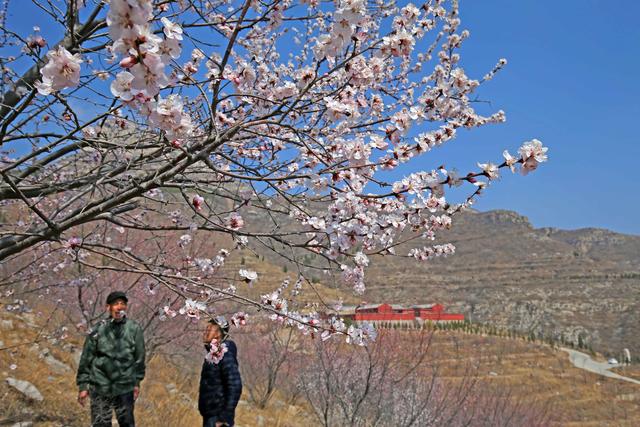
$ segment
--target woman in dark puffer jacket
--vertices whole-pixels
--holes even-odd
[[[242,383],[237,360],[237,348],[234,342],[228,339],[229,325],[224,317],[220,316],[209,321],[203,337],[207,354],[203,363],[200,382],[198,407],[203,419],[203,427],[212,427],[233,426],[236,408],[242,391]]]

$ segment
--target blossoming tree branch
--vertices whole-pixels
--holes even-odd
[[[457,1],[432,0],[417,4],[379,0],[296,1],[178,0],[66,0],[66,9],[58,3],[33,1],[33,6],[49,17],[47,33],[37,28],[25,33],[12,29],[5,1],[1,18],[2,103],[0,107],[0,139],[2,146],[0,197],[5,218],[0,227],[0,259],[18,275],[70,268],[75,264],[94,270],[121,270],[149,277],[182,301],[163,308],[163,317],[198,316],[223,297],[268,311],[278,321],[298,325],[304,333],[339,334],[360,345],[376,334],[368,327],[347,326],[336,316],[323,321],[315,311],[295,309],[295,296],[308,284],[301,267],[299,280],[289,288],[288,282],[256,301],[242,291],[261,274],[244,268],[231,275],[220,273],[231,252],[246,247],[267,247],[301,265],[300,253],[308,251],[323,260],[323,271],[338,272],[343,286],[359,294],[365,291],[366,269],[373,255],[406,256],[421,261],[454,253],[454,245],[431,243],[439,232],[455,223],[455,214],[465,209],[504,170],[530,172],[547,159],[545,147],[536,139],[523,143],[517,151],[489,154],[493,160],[460,174],[449,168],[421,171],[416,167],[421,158],[437,155],[436,147],[453,141],[458,131],[505,121],[502,110],[479,114],[474,92],[505,66],[503,58],[481,78],[466,75],[458,51],[470,35],[460,24]],[[213,252],[193,249],[209,232],[228,236],[228,247]],[[396,249],[408,239],[421,239],[424,243],[403,254]],[[464,198],[450,201],[446,192],[453,187],[469,188]],[[134,231],[145,238],[136,246],[119,236]],[[260,212],[261,224],[251,224],[245,212],[249,209]],[[403,179],[393,181],[389,172],[399,167],[409,171]],[[238,313],[233,322],[244,323],[244,313]],[[173,242],[157,242],[177,234]]]

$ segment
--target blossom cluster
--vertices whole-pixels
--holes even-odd
[[[247,313],[243,312],[236,312],[231,316],[230,323],[235,326],[237,327],[241,326],[245,326],[247,321],[248,316]]]
[[[225,249],[220,249],[217,255],[213,258],[197,258],[193,259],[192,264],[198,267],[199,270],[203,273],[205,277],[213,274],[219,270],[224,264],[229,254],[229,251]]]
[[[199,320],[202,313],[206,312],[207,306],[205,303],[193,300],[194,299],[187,299],[184,306],[179,310],[179,314],[184,315],[191,319],[195,321]]]
[[[261,302],[265,307],[269,307],[272,311],[270,319],[286,326],[295,327],[304,335],[309,335],[314,338],[319,332],[322,342],[334,336],[345,336],[346,342],[358,345],[366,345],[367,343],[376,339],[377,334],[373,326],[367,323],[360,325],[352,325],[348,327],[342,319],[333,315],[327,320],[322,320],[316,311],[302,313],[296,310],[290,310],[288,300],[284,295],[284,290],[288,288],[289,284],[289,280],[285,279],[279,288],[272,292],[261,297]],[[294,290],[299,287],[300,280],[294,286]]]
[[[438,0],[419,5],[343,0],[325,4],[311,0],[296,8],[290,0],[278,0],[270,7],[255,1],[245,6],[235,1],[194,2],[183,10],[182,3],[141,0],[109,0],[106,12],[107,33],[95,33],[86,39],[95,44],[69,47],[67,41],[48,52],[35,86],[43,96],[80,85],[70,104],[61,96],[35,100],[43,126],[52,121],[82,143],[68,144],[67,138],[43,147],[50,134],[23,137],[48,155],[2,161],[7,170],[24,170],[24,181],[15,173],[18,188],[42,197],[28,222],[15,226],[17,240],[28,237],[37,243],[50,233],[42,224],[42,215],[52,215],[56,221],[45,224],[60,234],[65,260],[50,264],[56,273],[74,262],[82,262],[92,243],[69,228],[110,218],[119,234],[132,227],[149,233],[179,230],[176,243],[182,256],[174,260],[170,254],[137,253],[126,241],[118,249],[127,256],[127,262],[144,263],[145,270],[181,282],[176,289],[193,291],[182,308],[166,306],[160,310],[161,317],[198,319],[214,296],[233,295],[258,281],[258,272],[244,267],[229,274],[218,289],[211,286],[229,259],[229,251],[203,252],[196,229],[228,234],[238,249],[258,243],[277,251],[282,247],[290,248],[295,262],[299,248],[323,259],[338,274],[342,284],[359,295],[366,291],[366,271],[376,255],[399,255],[424,260],[455,253],[454,245],[426,245],[454,223],[455,215],[469,206],[505,168],[527,174],[547,160],[547,149],[536,139],[524,143],[514,156],[505,150],[501,161],[478,161],[477,168],[464,174],[444,165],[432,170],[409,170],[409,166],[436,154],[435,148],[454,141],[460,131],[506,121],[505,113],[477,101],[477,90],[507,65],[504,59],[482,78],[475,78],[462,67],[460,50],[471,34],[462,28],[457,1]],[[304,334],[322,333],[322,338],[345,333],[357,345],[376,335],[367,327],[346,327],[339,319],[325,320],[306,307],[299,310],[293,300],[304,290],[301,278],[291,289],[288,281],[254,304],[270,311],[274,320],[299,327]],[[98,92],[91,82],[110,78],[111,106],[89,124],[72,110],[81,90]],[[39,34],[26,40],[25,54],[38,55],[47,42]],[[466,200],[453,202],[448,189],[469,184]],[[300,47],[286,57],[278,41],[289,38]],[[52,117],[47,102],[65,103],[60,117]],[[108,70],[94,68],[81,79],[81,66],[91,68],[108,61],[115,65]],[[78,159],[74,169],[54,159]],[[119,212],[131,202],[136,206],[130,216]],[[418,243],[405,251],[403,243],[411,237]],[[176,207],[175,191],[181,191],[183,206]]]
[[[164,16],[161,20],[163,27],[164,38],[157,36],[150,23],[154,18],[152,0],[142,0],[134,2],[127,0],[111,0],[106,22],[113,42],[111,49],[114,55],[123,55],[120,65],[124,70],[118,73],[111,85],[112,94],[138,110],[148,118],[150,124],[164,131],[171,142],[188,137],[193,129],[191,117],[184,109],[184,103],[181,95],[173,94],[165,98],[158,96],[161,90],[171,84],[171,79],[166,74],[166,68],[170,61],[179,57],[182,49],[180,43],[183,39],[183,31],[181,27]]]
[[[449,243],[450,244],[439,245],[435,245],[431,247],[415,248],[409,251],[408,255],[418,260],[423,261],[436,257],[445,256],[450,255],[455,253],[455,246]]]
[[[223,359],[225,354],[228,350],[227,344],[223,342],[219,342],[214,338],[209,345],[210,347],[205,356],[205,360],[209,363],[218,364]]]
[[[47,52],[47,63],[40,71],[42,78],[40,82],[36,82],[35,85],[39,93],[43,95],[47,95],[61,90],[65,88],[77,86],[80,80],[80,65],[83,61],[79,54],[71,54],[64,46],[60,45],[55,49]]]

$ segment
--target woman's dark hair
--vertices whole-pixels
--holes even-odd
[[[219,327],[222,333],[223,337],[223,339],[226,339],[229,334],[230,325],[224,316],[217,316],[214,318],[209,319],[208,323],[215,325]]]

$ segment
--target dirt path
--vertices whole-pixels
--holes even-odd
[[[610,364],[606,362],[599,362],[592,360],[590,356],[584,353],[574,350],[566,348],[560,348],[565,352],[569,353],[569,357],[574,366],[588,371],[594,373],[611,378],[613,378],[630,382],[640,385],[640,381],[611,372],[610,369],[620,365]]]

